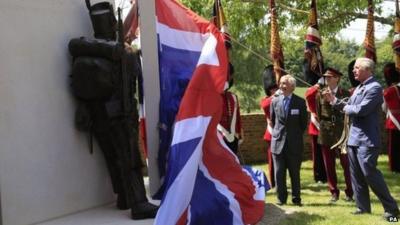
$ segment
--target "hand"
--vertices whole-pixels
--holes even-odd
[[[333,102],[335,98],[335,97],[332,93],[328,87],[327,89],[325,89],[322,93],[323,99],[328,102]]]
[[[244,131],[242,128],[240,132],[238,144],[241,145],[243,143],[244,139]]]

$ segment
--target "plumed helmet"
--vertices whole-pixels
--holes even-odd
[[[389,86],[393,84],[394,83],[398,83],[400,79],[400,75],[399,73],[396,69],[395,63],[391,62],[386,64],[383,69],[384,76],[387,86]]]
[[[278,88],[276,81],[273,65],[269,65],[265,67],[262,74],[263,80],[264,89],[265,93],[267,96],[271,96],[271,90],[274,89]]]
[[[318,77],[320,76],[311,70],[308,62],[307,59],[304,59],[303,64],[303,72],[305,80],[305,81],[311,85],[315,85],[318,81],[320,77]]]
[[[354,87],[359,86],[360,82],[356,80],[354,75],[353,70],[356,60],[353,60],[353,62],[352,60],[348,66],[348,77],[350,82],[353,88]]]

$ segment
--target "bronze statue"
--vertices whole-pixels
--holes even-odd
[[[141,73],[141,66],[139,52],[126,48],[123,39],[122,22],[119,15],[118,25],[111,3],[102,2],[91,5],[89,0],[85,0],[87,5],[94,30],[95,39],[84,38],[84,37],[72,39],[69,44],[69,49],[73,59],[71,82],[72,91],[79,103],[76,118],[78,128],[88,132],[96,139],[103,153],[111,179],[114,191],[117,196],[117,207],[122,210],[131,209],[132,219],[154,218],[157,212],[158,207],[148,202],[144,184],[142,170],[143,166],[138,144],[138,120],[137,101],[135,97],[137,76]],[[119,41],[116,41],[117,26]]]

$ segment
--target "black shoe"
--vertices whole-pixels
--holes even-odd
[[[346,196],[344,200],[344,201],[349,202],[353,202],[354,200],[352,197],[348,196]]]
[[[388,212],[386,212],[383,214],[383,218],[388,222],[399,222],[399,212],[392,213]]]
[[[131,216],[133,220],[137,220],[149,218],[155,218],[156,215],[159,207],[148,202],[143,202],[145,203],[140,203],[135,205],[132,209],[131,212]]]
[[[370,212],[365,211],[359,208],[358,208],[353,212],[351,212],[351,214],[356,215],[358,215],[370,213]]]
[[[293,205],[300,206],[302,206],[301,199],[300,197],[296,197],[292,198],[292,201]]]
[[[330,198],[330,203],[334,203],[338,201],[339,197],[336,195],[332,195],[331,200]]]
[[[293,205],[301,207],[302,206],[304,205],[300,202],[302,201],[295,201],[297,202],[293,202],[292,201]]]

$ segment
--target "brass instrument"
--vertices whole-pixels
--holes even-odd
[[[344,125],[343,129],[342,134],[338,142],[332,146],[331,145],[331,149],[333,149],[337,148],[340,150],[341,154],[346,154],[347,152],[347,143],[349,136],[350,123],[349,122],[349,117],[348,115],[344,115]]]

